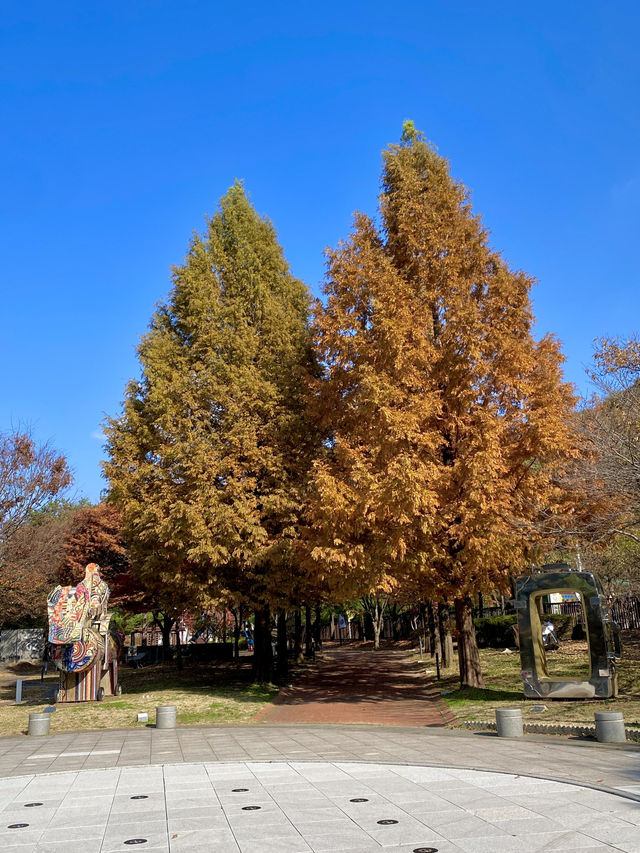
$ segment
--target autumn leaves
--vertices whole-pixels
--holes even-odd
[[[351,236],[330,254],[324,301],[312,306],[306,287],[291,275],[271,224],[258,216],[238,183],[229,190],[203,236],[194,238],[184,264],[175,270],[173,291],[156,313],[139,349],[142,377],[127,388],[122,415],[107,423],[111,499],[123,510],[133,560],[140,577],[198,597],[241,600],[262,611],[267,605],[282,610],[305,601],[345,599],[374,592],[456,603],[464,683],[478,683],[469,597],[480,590],[506,587],[510,573],[525,565],[539,512],[554,512],[554,470],[573,452],[569,416],[575,400],[562,378],[560,350],[554,339],[533,340],[529,277],[511,269],[489,245],[486,231],[472,211],[465,188],[451,177],[448,165],[408,122],[400,144],[390,146],[383,154],[382,190],[376,219],[357,215]]]

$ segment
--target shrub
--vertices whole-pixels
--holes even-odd
[[[549,613],[547,614],[543,614],[542,618],[543,622],[549,621],[553,624],[555,633],[559,641],[570,639],[575,619],[574,614],[561,614]]]
[[[517,616],[514,614],[506,615],[477,618],[474,621],[479,646],[484,647],[501,648],[516,645],[517,631]]]

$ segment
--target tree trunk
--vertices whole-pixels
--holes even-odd
[[[380,637],[381,625],[376,613],[376,615],[373,619],[374,645],[374,650],[379,650],[380,646]]]
[[[315,647],[317,651],[322,648],[321,627],[321,608],[320,604],[316,604],[315,609],[314,634]]]
[[[269,604],[255,610],[254,652],[253,659],[253,676],[255,681],[261,683],[271,683],[273,679],[273,654],[271,640],[271,621]]]
[[[335,634],[336,630],[335,621],[335,615],[333,611],[332,610],[330,617],[330,640],[335,640]]]
[[[396,604],[394,604],[391,610],[391,626],[393,641],[396,642],[400,640],[400,633],[398,612]]]
[[[277,622],[277,650],[276,673],[278,684],[286,684],[289,676],[288,663],[287,623],[287,613],[285,609],[281,609],[278,613]]]
[[[374,650],[379,650],[380,646],[380,638],[381,632],[384,626],[384,615],[386,604],[386,600],[380,601],[377,597],[374,601],[371,614],[373,623],[374,641]]]
[[[294,659],[297,664],[301,663],[303,658],[302,649],[302,620],[300,607],[296,607],[294,614]]]
[[[473,618],[473,606],[471,600],[468,596],[464,598],[458,598],[454,601],[458,634],[458,650],[460,677],[461,687],[485,688],[481,670],[480,660]]]
[[[162,649],[161,660],[163,664],[170,659],[170,637],[172,628],[175,620],[170,616],[163,613],[161,617],[159,612],[153,614],[153,621],[160,629],[162,636]]]
[[[425,603],[421,603],[419,607],[419,629],[422,635],[424,654],[431,653],[431,641],[430,632],[428,628],[428,621]]]
[[[313,650],[312,639],[313,641],[312,628],[311,608],[308,604],[305,608],[305,656],[308,658],[312,657]]]
[[[239,659],[239,643],[241,632],[243,609],[242,605],[238,605],[237,609],[232,607],[231,612],[234,618],[234,627],[233,631],[234,643],[234,658],[238,663]]]
[[[440,603],[438,606],[438,618],[441,649],[442,664],[445,669],[451,666],[453,659],[453,641],[451,633],[451,623],[448,605]]]
[[[484,596],[482,592],[478,592],[478,614],[479,618],[484,618]]]
[[[176,620],[176,657],[177,667],[178,671],[182,671],[183,667],[182,646],[181,642],[180,629],[180,622]]]
[[[429,627],[431,638],[431,654],[434,655],[437,653],[441,656],[441,642],[440,635],[439,620],[437,617],[437,604],[435,608],[433,604],[429,601],[428,606]]]

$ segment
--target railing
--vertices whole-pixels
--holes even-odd
[[[627,630],[640,628],[640,599],[629,597],[616,599],[612,605],[611,612],[613,620],[618,624],[621,629]]]

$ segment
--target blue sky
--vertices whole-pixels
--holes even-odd
[[[411,118],[452,162],[452,171],[472,189],[474,206],[492,232],[492,242],[512,264],[539,279],[533,294],[538,333],[552,331],[564,344],[567,377],[586,393],[585,369],[598,335],[627,336],[639,330],[638,215],[640,211],[640,6],[631,2],[412,2],[272,3],[168,2],[4,3],[0,51],[2,302],[0,431],[27,424],[39,441],[49,440],[67,455],[76,475],[76,492],[96,500],[104,485],[99,472],[101,420],[117,412],[126,381],[137,373],[135,348],[156,303],[168,293],[170,265],[182,261],[191,231],[200,229],[234,178],[243,178],[259,211],[273,219],[294,272],[318,294],[324,267],[323,250],[348,234],[353,210],[375,211],[382,147],[399,138],[403,119]]]

